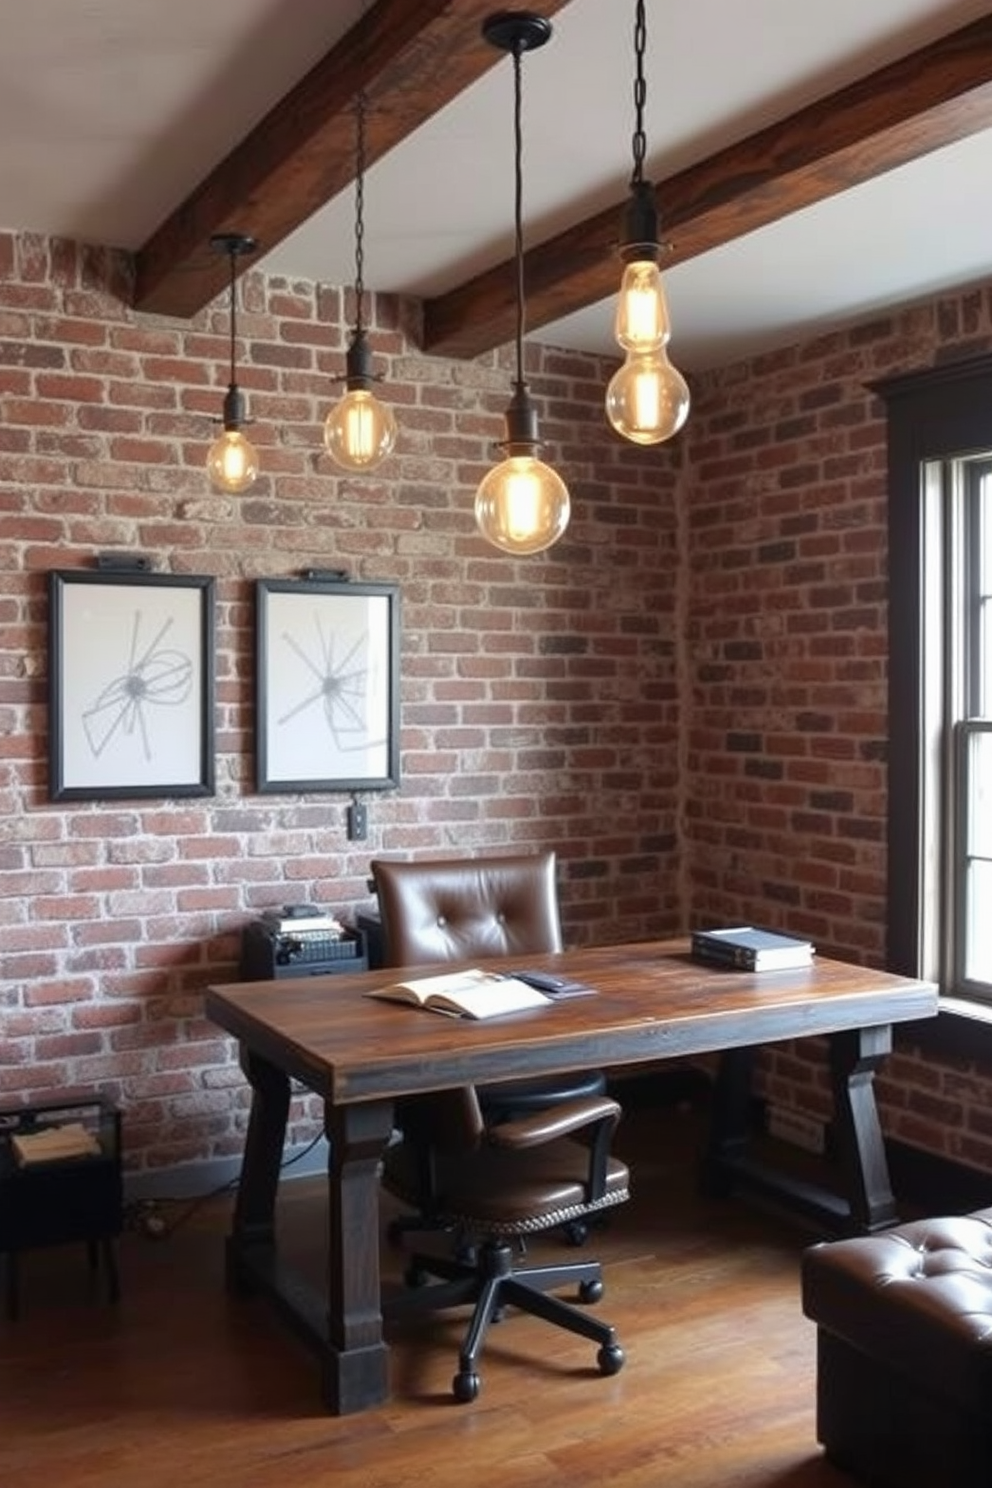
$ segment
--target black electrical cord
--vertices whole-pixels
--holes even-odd
[[[236,1190],[240,1180],[239,1174],[221,1184],[188,1200],[166,1196],[152,1200],[138,1201],[126,1207],[126,1214],[130,1214],[130,1221],[126,1226],[151,1239],[166,1239],[191,1219],[203,1206],[227,1193]],[[280,1172],[284,1172],[309,1155],[323,1138],[322,1133],[314,1137],[307,1145],[280,1164]],[[186,1207],[175,1217],[170,1220],[161,1212],[164,1206],[180,1205],[185,1203]]]

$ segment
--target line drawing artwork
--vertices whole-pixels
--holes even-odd
[[[259,579],[256,592],[256,782],[260,792],[275,792],[283,789],[328,791],[390,788],[399,778],[399,668],[398,595],[394,586],[354,582],[278,580]]]
[[[53,801],[213,795],[215,788],[215,579],[211,576],[134,573],[122,568],[120,572],[50,570],[48,578],[49,793]]]
[[[192,689],[194,668],[192,658],[181,650],[163,644],[176,619],[168,616],[147,644],[142,643],[143,611],[138,607],[132,617],[127,659],[123,671],[105,686],[82,714],[83,729],[93,757],[99,759],[114,740],[139,738],[144,761],[149,762],[155,757],[149,718],[155,709],[180,707],[188,701]]]
[[[365,711],[369,701],[369,631],[363,631],[347,648],[338,660],[335,655],[337,648],[334,633],[322,624],[319,614],[315,613],[312,619],[316,635],[309,648],[293,632],[283,631],[282,638],[313,678],[315,685],[277,717],[276,722],[281,728],[313,708],[319,708],[336,749],[342,754],[364,752],[381,747],[387,742],[385,738],[371,739]]]

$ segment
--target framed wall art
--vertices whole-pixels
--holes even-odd
[[[215,789],[214,728],[215,585],[213,577],[105,571],[50,571],[49,576],[49,791],[52,800],[198,796],[212,795]]]
[[[257,581],[256,710],[257,787],[260,792],[381,790],[399,786],[399,593],[397,585],[343,580],[261,580]]]

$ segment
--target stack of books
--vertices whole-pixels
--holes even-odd
[[[806,967],[812,963],[815,948],[809,941],[754,927],[745,926],[722,929],[697,930],[691,936],[691,951],[694,959],[711,965],[751,971],[781,970]]]
[[[323,939],[341,939],[346,933],[346,928],[336,916],[312,905],[299,905],[264,911],[261,919],[276,935],[310,935],[319,932]]]
[[[30,1166],[40,1163],[60,1161],[72,1158],[100,1156],[102,1151],[98,1138],[81,1123],[72,1122],[13,1133],[10,1138],[11,1149],[18,1166]]]

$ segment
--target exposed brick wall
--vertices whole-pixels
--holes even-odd
[[[687,457],[688,605],[684,670],[691,703],[683,748],[686,760],[683,844],[692,922],[754,921],[808,934],[823,953],[881,965],[884,957],[888,754],[887,700],[887,545],[885,408],[869,386],[877,379],[992,349],[992,286],[904,310],[696,380]],[[901,1051],[888,1060],[878,1084],[885,1131],[906,1142],[992,1171],[992,1080],[987,1069],[935,1062]],[[822,1048],[808,1042],[765,1055],[766,1092],[774,1102],[827,1115],[831,1099]]]
[[[248,274],[240,290],[238,364],[264,474],[244,497],[217,496],[202,469],[228,378],[227,295],[189,323],[131,313],[128,258],[30,236],[0,237],[0,947],[0,1101],[97,1084],[124,1104],[128,1167],[169,1166],[238,1152],[246,1113],[245,1087],[231,1046],[202,1015],[202,987],[235,975],[241,927],[263,907],[302,898],[353,910],[367,902],[367,861],[376,852],[423,855],[550,846],[558,849],[565,930],[571,942],[612,941],[676,932],[684,922],[676,868],[675,526],[673,488],[678,455],[629,449],[606,429],[601,403],[609,369],[592,358],[528,348],[528,371],[550,453],[571,487],[574,517],[566,538],[548,555],[516,563],[477,536],[471,507],[509,396],[512,363],[505,352],[465,364],[424,356],[415,345],[417,305],[375,300],[371,337],[401,427],[396,453],[372,478],[340,478],[322,452],[321,421],[339,394],[348,312],[340,291]],[[160,570],[218,576],[217,796],[202,800],[50,803],[47,794],[47,570],[90,565],[99,550],[148,552]],[[253,791],[253,582],[314,567],[345,567],[357,578],[397,581],[402,592],[402,789],[369,799],[370,837],[364,845],[346,842],[344,795],[260,796]]]
[[[883,950],[886,816],[886,430],[883,411],[866,384],[890,356],[894,325],[884,337],[879,327],[760,359],[741,377],[712,378],[695,405],[689,507],[691,590],[689,637],[693,699],[689,751],[691,798],[686,817],[694,915],[721,920],[747,912],[811,937],[821,949],[878,958]]]

